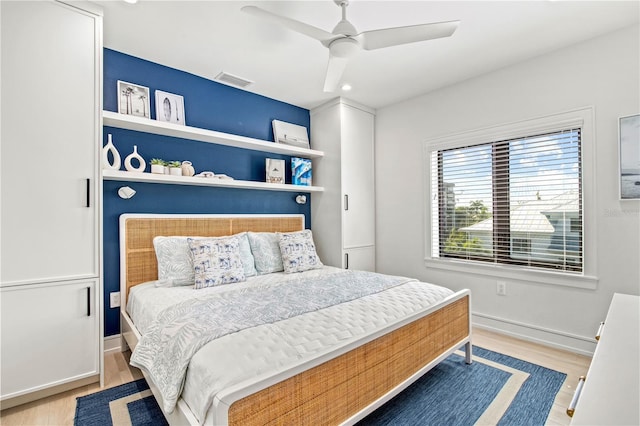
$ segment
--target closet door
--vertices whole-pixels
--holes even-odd
[[[1,12],[2,144],[1,169],[2,285],[91,277],[97,276],[99,271],[97,244],[98,203],[97,144],[100,96],[99,82],[100,52],[96,52],[96,46],[101,44],[99,39],[101,21],[79,9],[51,1],[19,2],[1,1]]]
[[[375,242],[375,216],[374,211],[375,205],[374,166],[374,116],[370,113],[342,103],[342,142],[342,185],[345,196],[344,202],[343,231],[343,246],[345,250],[356,248],[374,246]]]
[[[1,311],[0,315],[2,343],[1,350],[1,398],[10,398],[99,374],[99,312],[95,296],[99,286],[96,280],[61,283],[5,287],[0,290]]]

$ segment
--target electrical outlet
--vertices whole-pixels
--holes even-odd
[[[497,281],[496,291],[498,295],[505,296],[506,296],[507,292],[506,291],[506,282],[504,281]]]
[[[120,307],[120,292],[114,292],[110,293],[110,308],[115,308]]]

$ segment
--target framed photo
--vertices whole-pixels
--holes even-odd
[[[280,159],[276,159],[266,158],[266,182],[268,183],[285,184],[285,160]]]
[[[290,123],[283,122],[278,120],[272,120],[272,124],[274,136],[274,141],[277,143],[282,143],[302,148],[309,149],[310,147],[307,129],[306,127]]]
[[[118,112],[122,114],[131,115],[141,117],[150,118],[150,93],[149,88],[142,86],[118,80],[117,84],[118,96]]]
[[[291,157],[292,180],[292,184],[297,185],[310,186],[312,183],[312,162],[310,159],[295,157]]]
[[[155,92],[156,120],[161,121],[168,122],[176,124],[185,125],[185,119],[184,100],[183,96],[169,93],[164,91],[156,90]]]
[[[635,199],[640,199],[640,114],[628,116],[619,118],[619,148],[620,180],[620,197],[622,200]]]

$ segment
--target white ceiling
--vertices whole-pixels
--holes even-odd
[[[105,47],[211,79],[223,71],[254,81],[246,90],[306,108],[311,108],[340,95],[373,108],[378,108],[409,98],[640,22],[640,1],[374,1],[352,0],[346,16],[359,32],[382,28],[460,19],[461,24],[452,37],[370,51],[360,51],[348,64],[342,80],[353,85],[351,92],[323,93],[328,51],[320,42],[239,11],[243,5],[252,4],[330,31],[340,19],[341,10],[332,0],[308,1],[140,1],[136,4],[105,0],[96,2],[104,8],[104,41]]]

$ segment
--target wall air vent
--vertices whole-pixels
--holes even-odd
[[[242,88],[245,88],[249,86],[254,83],[254,82],[238,76],[222,71],[215,78],[215,80],[220,82],[226,84]]]

